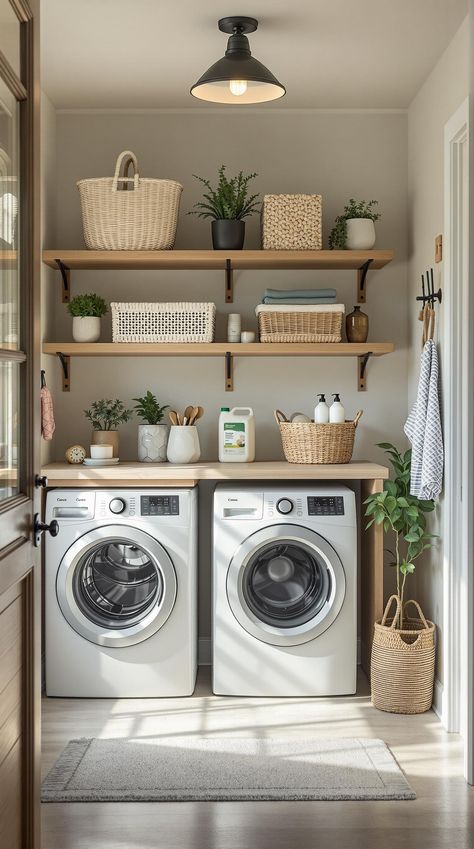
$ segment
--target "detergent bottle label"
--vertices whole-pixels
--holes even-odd
[[[241,454],[245,453],[246,439],[245,424],[241,422],[236,422],[234,423],[228,422],[223,423],[224,433],[224,450],[232,450],[232,452]]]

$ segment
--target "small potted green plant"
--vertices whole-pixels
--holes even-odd
[[[203,195],[203,201],[194,204],[194,209],[187,214],[193,214],[199,217],[212,219],[212,236],[213,248],[217,250],[239,250],[243,248],[245,236],[245,219],[259,210],[258,194],[248,195],[248,184],[258,175],[254,173],[244,176],[242,171],[229,180],[225,175],[226,165],[219,167],[217,189],[213,188],[209,180],[196,175],[192,175],[205,186],[206,190]]]
[[[121,400],[101,399],[92,403],[90,408],[84,411],[85,416],[91,423],[93,428],[91,441],[93,445],[100,445],[109,444],[113,446],[113,457],[119,457],[119,434],[117,429],[120,425],[129,421],[133,415],[133,411],[126,408],[124,404]]]
[[[73,319],[73,325],[72,332],[74,341],[79,342],[95,342],[99,341],[101,329],[100,320],[107,312],[107,305],[104,299],[100,296],[94,293],[82,294],[75,296],[68,305],[68,310]]]
[[[362,201],[357,201],[352,197],[344,208],[344,212],[336,218],[334,227],[331,232],[329,239],[329,249],[344,250],[369,250],[373,248],[376,240],[376,236],[374,223],[382,216],[373,208],[378,204],[378,200]]]
[[[134,408],[137,416],[145,422],[138,425],[138,460],[142,462],[162,462],[166,461],[169,426],[162,421],[165,413],[169,405],[160,406],[156,396],[149,389],[144,396],[132,399],[137,402]]]

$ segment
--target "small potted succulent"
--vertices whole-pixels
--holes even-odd
[[[107,312],[107,305],[104,299],[100,296],[94,293],[82,294],[75,296],[68,305],[68,310],[73,319],[73,326],[72,331],[74,342],[95,342],[99,341],[101,329],[100,320]]]
[[[357,201],[352,197],[344,208],[344,212],[336,218],[334,227],[331,232],[329,239],[329,249],[344,250],[369,250],[373,248],[376,240],[376,236],[374,223],[382,216],[373,209],[378,204],[378,200],[362,201]]]
[[[218,172],[219,179],[216,190],[212,188],[210,181],[197,175],[192,175],[207,188],[203,195],[203,201],[194,204],[194,209],[187,214],[193,214],[199,217],[212,219],[212,236],[213,248],[219,250],[241,250],[244,244],[245,232],[245,218],[259,210],[258,194],[248,195],[248,183],[258,175],[254,173],[244,176],[242,171],[229,180],[225,174],[226,165],[222,165]]]
[[[137,403],[134,408],[137,416],[145,422],[138,425],[138,461],[155,463],[167,461],[167,447],[169,431],[169,426],[162,422],[165,411],[170,405],[160,406],[156,397],[151,391],[147,390],[146,394],[142,397],[133,398]]]
[[[117,429],[119,425],[127,422],[133,417],[133,411],[125,408],[124,403],[120,400],[101,399],[92,403],[90,408],[84,411],[85,416],[91,423],[93,428],[91,441],[93,445],[98,445],[109,444],[113,446],[113,458],[119,457],[119,434]]]

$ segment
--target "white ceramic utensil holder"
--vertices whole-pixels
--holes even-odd
[[[167,447],[169,431],[169,426],[165,424],[150,425],[141,423],[138,427],[138,461],[143,462],[155,463],[167,461]]]
[[[175,425],[170,427],[170,432],[167,449],[167,458],[170,463],[178,463],[182,464],[199,462],[200,456],[200,446],[198,432],[196,426],[177,426]]]

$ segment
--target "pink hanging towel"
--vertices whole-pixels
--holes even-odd
[[[41,405],[41,431],[43,439],[47,441],[52,440],[55,429],[55,425],[53,403],[51,393],[45,382],[44,373],[43,371],[41,374],[41,391],[40,395]]]

